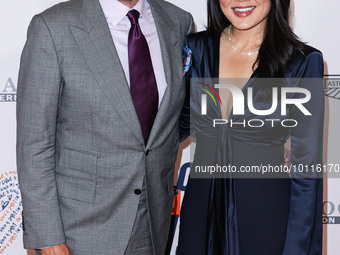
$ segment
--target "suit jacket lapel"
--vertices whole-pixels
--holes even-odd
[[[71,29],[80,48],[86,60],[89,67],[98,83],[103,90],[108,99],[113,105],[120,116],[127,126],[138,139],[140,142],[144,143],[143,136],[140,127],[137,115],[135,111],[128,84],[126,80],[125,74],[120,61],[113,42],[110,30],[105,17],[98,0],[83,0],[82,10],[80,15],[79,24],[76,26],[72,26]]]
[[[128,84],[116,50],[113,42],[110,30],[105,17],[98,0],[83,0],[82,8],[79,20],[79,25],[70,27],[89,67],[98,83],[103,90],[108,99],[112,103],[116,110],[128,127],[141,143],[144,143],[143,137],[137,115],[135,111]],[[150,135],[148,143],[146,147],[150,147],[167,121],[166,120],[169,113],[174,105],[174,100],[181,85],[182,75],[181,54],[177,51],[182,42],[178,42],[176,38],[180,38],[174,31],[175,25],[164,9],[159,4],[156,0],[148,0],[151,6],[153,15],[156,25],[160,43],[167,84],[167,88],[164,95]]]
[[[181,85],[183,68],[181,64],[182,63],[181,54],[178,50],[180,49],[182,42],[177,41],[178,36],[174,31],[175,25],[172,20],[163,8],[159,4],[156,0],[148,0],[151,6],[152,12],[156,25],[159,38],[165,72],[167,87],[164,95],[157,115],[146,147],[149,148],[158,136],[160,132],[167,123],[168,114],[170,113],[175,101],[176,95]]]

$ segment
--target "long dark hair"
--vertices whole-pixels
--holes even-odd
[[[301,52],[304,57],[308,47],[302,42],[298,38],[291,29],[289,25],[289,14],[290,0],[271,0],[271,8],[268,15],[266,28],[263,42],[259,50],[259,53],[256,61],[253,67],[257,66],[257,76],[263,78],[283,77],[284,73],[288,68],[293,59],[294,55],[297,51]],[[229,20],[225,16],[222,11],[220,5],[219,0],[208,0],[208,25],[207,29],[209,33],[219,36],[225,28],[231,24]],[[261,93],[266,96],[271,92],[271,88],[261,88]]]

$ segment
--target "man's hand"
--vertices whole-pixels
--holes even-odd
[[[286,151],[285,149],[284,160],[284,166],[289,168],[291,163],[290,158],[290,151],[288,150]]]
[[[291,171],[290,173],[291,168],[290,153],[291,141],[290,137],[289,137],[284,145],[284,167],[288,168],[288,174],[290,178],[291,176]]]
[[[41,248],[42,255],[72,255],[72,254],[69,248],[66,244],[59,244],[61,245],[57,245],[42,249]]]

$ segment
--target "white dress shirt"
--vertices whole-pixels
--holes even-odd
[[[157,84],[159,96],[159,106],[161,102],[167,86],[160,44],[155,22],[151,11],[151,7],[147,0],[139,0],[137,4],[132,8],[130,8],[117,0],[99,0],[108,23],[115,46],[129,85],[130,87],[130,80],[128,52],[128,37],[131,26],[130,21],[126,15],[129,11],[133,9],[137,10],[140,14],[139,22],[141,30],[145,37],[149,47],[153,67]]]

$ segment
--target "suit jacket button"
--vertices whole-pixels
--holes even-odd
[[[136,195],[141,195],[141,193],[142,193],[140,189],[135,189],[134,192]]]
[[[146,156],[148,156],[150,151],[148,149],[145,153]]]

